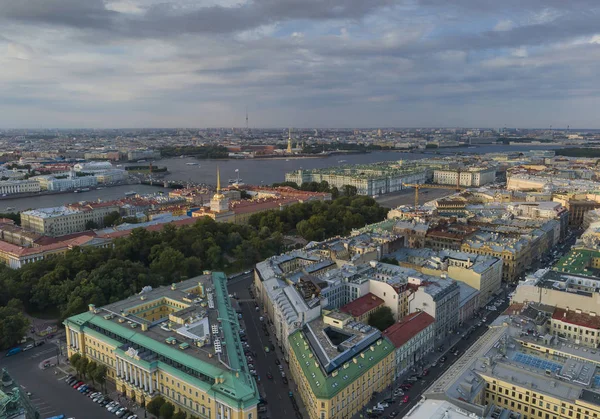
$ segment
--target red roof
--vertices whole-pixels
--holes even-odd
[[[397,348],[399,348],[420,332],[430,325],[434,323],[435,319],[430,315],[425,312],[416,312],[404,317],[401,321],[394,324],[388,328],[383,333],[383,335],[388,337]]]
[[[573,310],[567,310],[559,308],[556,308],[552,316],[553,320],[561,321],[567,323],[588,328],[595,329],[600,329],[600,317],[584,313],[578,313]]]
[[[384,300],[378,297],[371,293],[369,293],[349,303],[340,309],[340,311],[350,314],[354,317],[358,317],[363,315],[371,310],[380,306],[384,304]]]

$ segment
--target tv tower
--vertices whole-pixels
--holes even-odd
[[[248,114],[248,109],[246,105],[246,119],[245,117],[246,125],[246,130],[248,133],[249,129],[249,125]]]
[[[290,154],[292,153],[292,141],[291,132],[291,128],[289,128],[288,135],[288,140],[287,153]]]

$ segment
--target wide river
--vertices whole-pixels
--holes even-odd
[[[384,161],[397,160],[413,160],[437,156],[431,153],[402,153],[387,151],[380,151],[364,154],[336,155],[322,158],[297,158],[241,159],[219,160],[199,160],[192,158],[171,158],[159,160],[155,164],[161,166],[166,166],[170,172],[165,179],[187,182],[191,181],[197,183],[216,184],[216,171],[218,166],[220,170],[222,185],[227,185],[228,180],[237,178],[236,168],[241,180],[247,184],[258,185],[284,181],[285,173],[303,168],[307,169],[322,168],[346,164],[365,164]],[[19,211],[33,208],[57,206],[81,200],[109,200],[123,197],[125,193],[132,190],[142,194],[167,190],[161,188],[144,185],[124,185],[86,192],[78,194],[70,193],[19,198],[4,199],[0,200],[0,211],[4,211],[9,207]],[[439,149],[441,158],[446,153],[459,152],[473,154],[483,154],[493,152],[506,152],[557,149],[561,146],[550,146],[528,145],[518,146],[487,145],[474,148]],[[190,166],[186,163],[198,163]]]

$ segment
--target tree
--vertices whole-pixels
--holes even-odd
[[[3,349],[9,348],[17,344],[22,339],[29,327],[30,323],[28,318],[23,315],[23,305],[21,301],[16,299],[11,299],[5,307],[0,307],[0,348]]]
[[[174,405],[169,402],[165,402],[160,408],[159,410],[159,414],[161,419],[172,419],[174,414],[175,409]]]
[[[120,218],[120,215],[118,211],[112,211],[112,212],[106,215],[103,220],[103,224],[106,228],[107,227],[115,225]]]
[[[85,224],[85,230],[91,230],[98,229],[99,227],[99,226],[96,222],[92,220],[88,220]]]
[[[156,416],[158,416],[160,412],[160,408],[166,403],[165,399],[161,396],[159,396],[149,402],[146,406],[146,410],[150,413]]]
[[[351,185],[344,185],[342,189],[343,195],[344,196],[348,197],[352,197],[357,195],[357,189],[355,186]]]
[[[102,364],[98,364],[93,373],[93,379],[103,388],[105,388],[106,376],[108,371],[106,366]]]
[[[368,320],[368,324],[382,331],[383,331],[395,323],[395,320],[392,312],[390,308],[386,306],[384,306],[370,315]]]
[[[83,356],[79,362],[80,367],[80,371],[83,376],[86,377],[87,369],[89,363],[89,359],[87,357]]]
[[[74,353],[69,359],[71,365],[77,372],[78,374],[80,371],[80,362],[82,357],[81,356],[79,353]]]
[[[183,411],[180,410],[172,416],[172,419],[187,419],[187,414]]]
[[[87,367],[86,365],[85,375],[90,377],[91,378],[93,383],[95,384],[95,379],[94,375],[95,371],[98,366],[96,362],[94,361],[90,361],[92,362],[88,362]]]
[[[379,261],[382,263],[390,264],[399,266],[399,261],[392,257],[384,257]]]

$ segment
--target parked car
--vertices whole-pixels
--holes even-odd
[[[273,379],[273,375],[269,372],[268,371],[266,375],[268,379]]]
[[[410,401],[410,397],[409,395],[405,395],[403,399],[402,398],[402,403],[408,403]]]

